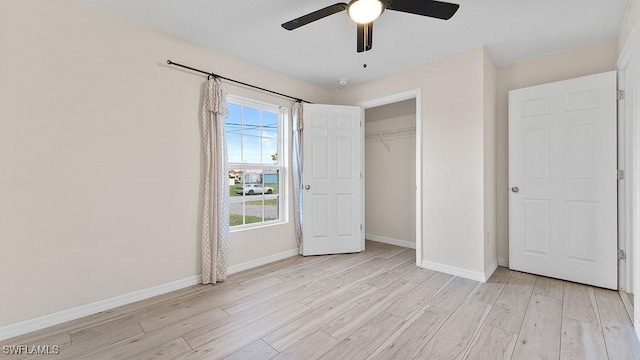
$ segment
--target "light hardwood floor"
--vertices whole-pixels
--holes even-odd
[[[59,355],[0,355],[0,359],[224,359],[229,360],[252,359],[350,359],[609,359],[613,360],[640,359],[640,347],[618,292],[517,272],[500,267],[486,284],[416,267],[414,250],[367,241],[367,251],[357,254],[291,258],[233,275],[226,281],[217,285],[195,286],[0,342],[0,345],[58,345]]]

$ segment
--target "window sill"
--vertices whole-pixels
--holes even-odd
[[[265,222],[258,224],[252,224],[240,225],[233,227],[230,228],[230,233],[247,231],[250,230],[255,230],[264,228],[288,224],[289,223],[288,221],[280,220],[275,220],[271,221]]]

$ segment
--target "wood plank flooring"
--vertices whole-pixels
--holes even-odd
[[[640,347],[621,298],[618,292],[498,268],[487,284],[416,267],[414,250],[367,241],[367,250],[358,254],[290,258],[230,276],[227,281],[214,285],[198,285],[0,342],[0,350],[6,345],[59,346],[59,355],[30,354],[10,355],[0,351],[0,359],[192,359],[259,360],[264,359],[321,360],[454,359],[556,359],[565,360],[608,359],[613,360],[640,359]]]

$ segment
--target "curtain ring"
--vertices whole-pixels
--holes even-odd
[[[213,74],[208,74],[207,79],[207,80],[211,80],[213,76]]]

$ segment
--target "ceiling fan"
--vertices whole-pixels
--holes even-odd
[[[457,11],[460,5],[456,4],[431,0],[352,0],[348,3],[337,3],[305,15],[282,24],[282,27],[287,30],[293,30],[300,27],[342,11],[346,10],[349,17],[357,23],[357,52],[362,52],[371,50],[372,46],[372,34],[373,22],[382,14],[385,9],[425,16],[446,20],[450,19]]]

